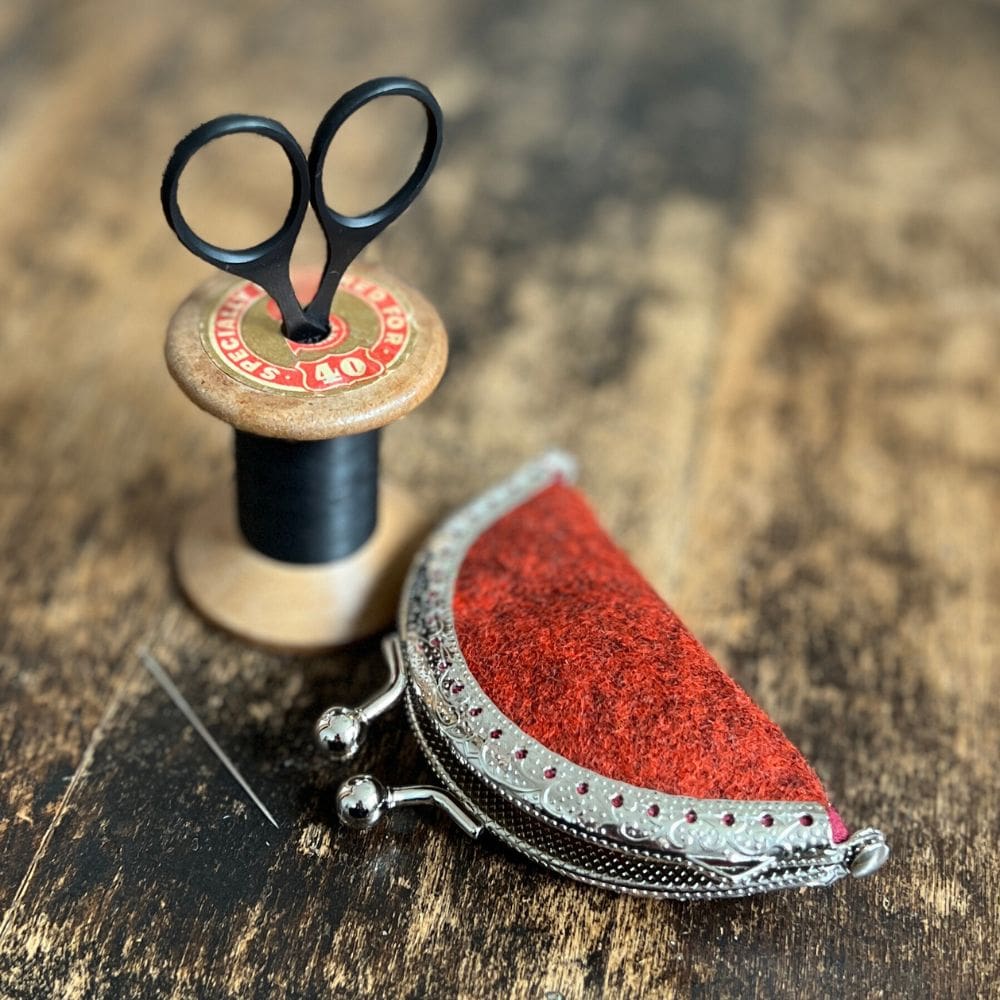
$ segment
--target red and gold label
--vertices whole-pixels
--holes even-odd
[[[315,344],[299,344],[285,338],[281,331],[281,317],[273,300],[259,286],[247,281],[230,289],[209,317],[202,336],[207,352],[223,371],[248,385],[278,393],[327,395],[375,380],[399,363],[407,353],[413,336],[408,310],[388,288],[350,273],[342,278],[331,311],[329,336]],[[317,285],[317,275],[299,275],[292,281],[300,301],[307,301]]]

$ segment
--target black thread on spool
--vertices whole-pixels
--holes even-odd
[[[376,527],[378,499],[379,430],[321,441],[293,441],[235,431],[236,487],[239,525],[246,539],[260,553],[282,561],[300,564],[325,563],[351,555],[367,541]]]

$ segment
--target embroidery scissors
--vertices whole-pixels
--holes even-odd
[[[443,124],[441,109],[429,89],[417,81],[402,77],[384,77],[371,80],[348,91],[329,109],[317,128],[308,158],[297,141],[281,123],[265,117],[237,114],[223,115],[199,126],[178,143],[166,167],[161,188],[161,202],[169,225],[182,244],[195,255],[222,270],[247,279],[261,286],[275,301],[283,317],[283,334],[297,343],[316,343],[329,335],[329,314],[334,294],[347,267],[368,243],[406,210],[423,187],[435,165],[442,141]],[[278,143],[291,165],[293,189],[289,210],[280,228],[266,240],[245,249],[228,249],[203,240],[187,223],[178,205],[178,187],[181,175],[192,157],[209,143],[222,137],[243,133],[258,135]],[[393,95],[407,96],[419,102],[426,112],[426,132],[423,150],[413,171],[397,192],[376,209],[352,217],[338,212],[325,201],[323,173],[328,150],[339,128],[359,109],[377,98]],[[290,277],[291,254],[310,201],[326,238],[327,256],[321,280],[312,300],[303,307],[295,294]]]

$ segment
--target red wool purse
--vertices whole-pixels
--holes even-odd
[[[572,878],[629,893],[680,898],[734,897],[782,888],[830,884],[847,874],[866,875],[883,865],[890,852],[880,831],[868,829],[849,835],[815,772],[778,727],[721,668],[604,532],[581,493],[572,486],[573,462],[551,453],[456,513],[432,535],[414,561],[402,598],[398,634],[385,641],[390,680],[385,689],[357,709],[327,709],[316,728],[321,743],[340,759],[354,756],[369,721],[404,695],[413,731],[443,787],[387,788],[367,774],[347,780],[337,794],[341,821],[364,829],[397,804],[432,803],[444,809],[473,837],[487,831],[525,855]]]

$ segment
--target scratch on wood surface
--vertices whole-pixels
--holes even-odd
[[[95,751],[114,720],[124,701],[125,695],[137,677],[137,665],[130,670],[126,668],[121,681],[98,724],[94,729],[77,766],[63,794],[13,897],[11,904],[0,927],[0,945],[4,941],[15,919],[19,907],[45,855],[54,833],[66,814],[70,803],[86,778],[93,761]]]
[[[308,823],[302,828],[298,843],[298,849],[309,856],[317,858],[326,858],[330,856],[332,836],[330,826],[323,824]]]

